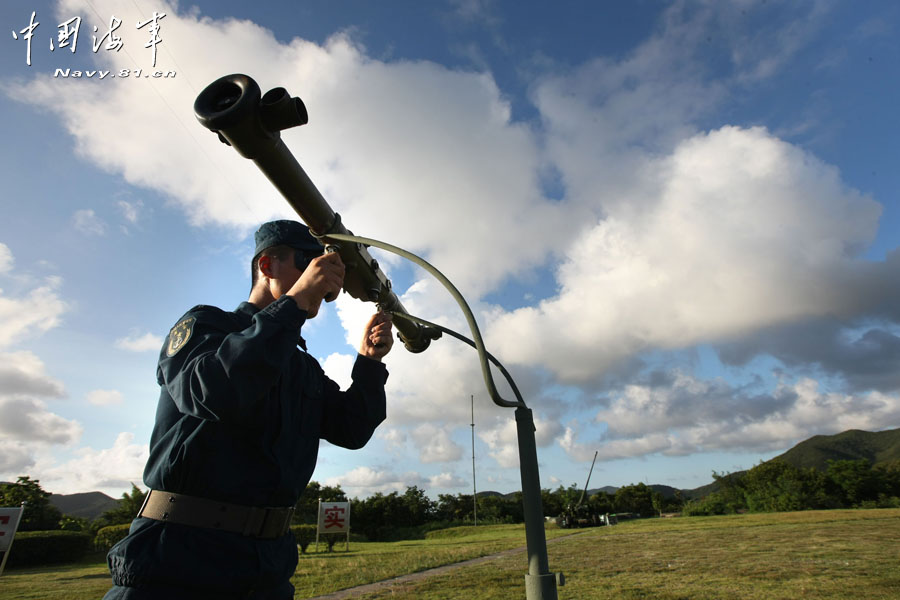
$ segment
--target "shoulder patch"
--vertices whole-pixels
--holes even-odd
[[[195,317],[186,317],[180,321],[170,330],[168,343],[166,353],[168,357],[174,356],[181,348],[185,346],[191,337],[194,324],[196,321]]]

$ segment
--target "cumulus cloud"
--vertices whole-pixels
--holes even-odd
[[[50,411],[44,401],[37,398],[14,395],[10,396],[2,395],[0,399],[0,412],[4,417],[0,422],[0,433],[9,440],[47,444],[72,444],[79,439],[83,430],[80,424],[75,421],[66,419]]]
[[[657,195],[639,211],[611,206],[607,216],[577,239],[559,271],[560,294],[533,306],[499,316],[491,328],[491,339],[504,355],[524,364],[545,364],[567,381],[586,381],[630,355],[652,348],[676,348],[741,335],[757,329],[814,316],[859,314],[879,300],[866,295],[866,265],[856,257],[876,232],[880,206],[842,184],[836,170],[762,129],[724,128],[687,139],[644,176],[657,179]]]
[[[403,429],[383,426],[377,429],[375,433],[376,438],[383,440],[387,449],[392,452],[397,453],[402,453],[405,449],[408,437]]]
[[[383,61],[370,57],[350,34],[336,35],[320,45],[300,39],[280,43],[271,32],[248,21],[212,19],[162,0],[157,9],[166,12],[160,68],[178,67],[179,77],[114,86],[64,85],[46,75],[10,89],[13,96],[57,114],[82,157],[131,183],[161,192],[198,226],[221,225],[245,232],[264,218],[292,215],[278,195],[257,193],[271,186],[254,166],[197,124],[188,110],[201,87],[226,72],[249,72],[265,90],[279,85],[302,97],[310,111],[310,125],[283,133],[284,140],[349,228],[421,253],[448,275],[468,299],[486,328],[488,348],[524,378],[531,398],[542,398],[541,385],[574,384],[595,391],[603,375],[649,352],[713,342],[733,365],[768,350],[792,367],[811,361],[856,383],[859,393],[835,396],[787,384],[752,397],[723,383],[670,374],[668,390],[644,382],[613,389],[598,417],[610,426],[602,445],[607,458],[698,451],[721,447],[766,447],[804,430],[816,405],[863,407],[891,419],[897,339],[899,256],[877,264],[860,258],[876,232],[881,209],[872,199],[846,186],[836,169],[764,128],[708,123],[708,113],[742,86],[777,72],[816,25],[770,27],[762,39],[739,38],[722,55],[733,71],[730,78],[712,80],[698,55],[710,29],[733,30],[736,8],[675,6],[666,13],[657,32],[625,57],[595,59],[535,80],[529,89],[538,117],[532,124],[513,121],[508,101],[489,72],[458,71],[425,61]],[[389,359],[387,445],[395,449],[412,441],[424,462],[459,460],[461,449],[446,432],[469,422],[469,396],[483,394],[480,370],[473,350],[445,337],[419,356],[397,347]],[[0,347],[57,324],[66,307],[58,296],[59,280],[49,280],[33,293],[14,299],[0,295]],[[399,291],[409,311],[466,333],[458,308],[434,282],[416,274],[411,288]],[[487,404],[478,432],[501,467],[519,464],[513,415]],[[361,467],[330,481],[367,494],[424,482],[423,476]],[[532,276],[539,271],[552,281],[541,281],[542,300],[512,311],[484,300],[510,279]],[[539,446],[556,440],[572,455],[591,457],[577,424],[564,427],[554,406],[537,421]],[[771,342],[798,323],[840,322],[826,349]],[[372,307],[342,295],[335,306],[353,348]],[[322,360],[328,373],[346,387],[353,357],[336,352]],[[94,0],[95,12],[140,21],[137,6]],[[73,220],[87,234],[102,235],[107,227],[91,209],[82,209]],[[118,347],[140,351],[161,346],[157,336],[135,334],[116,341]],[[134,57],[104,52],[91,57],[104,69],[134,68]],[[117,205],[127,223],[139,221],[141,205],[122,201]],[[558,179],[559,195],[550,201],[541,190],[549,173]],[[484,14],[485,3],[459,2],[460,14]],[[0,244],[0,273],[12,270],[12,254]],[[886,321],[860,330],[862,318],[875,314]],[[61,0],[61,13],[81,9],[79,0]],[[596,408],[605,403],[587,392],[581,399]],[[835,423],[857,423],[844,413]],[[791,416],[801,425],[780,423]],[[871,385],[886,393],[865,393]]]
[[[859,394],[850,394],[821,390],[818,382],[809,378],[778,385],[773,393],[753,393],[746,389],[736,388],[721,380],[703,380],[681,372],[661,374],[651,383],[629,385],[610,396],[609,405],[596,413],[596,420],[608,428],[602,437],[586,441],[580,438],[580,425],[567,427],[559,445],[576,460],[587,460],[595,449],[603,460],[663,454],[672,456],[724,450],[739,450],[765,452],[785,449],[814,435],[838,433],[850,429],[879,430],[900,422],[900,395],[890,395],[875,391]]]
[[[62,397],[64,393],[64,387],[62,383],[48,375],[44,363],[35,355],[27,350],[9,353],[0,353],[0,396],[21,396]]]
[[[269,31],[246,21],[208,19],[163,2],[166,38],[158,59],[163,67],[170,58],[177,61],[179,76],[128,86],[82,86],[64,91],[51,77],[41,77],[12,90],[13,96],[44,107],[59,115],[84,157],[136,185],[152,187],[174,198],[197,224],[215,222],[247,229],[267,216],[290,215],[290,208],[273,194],[260,197],[258,190],[270,185],[252,163],[238,156],[195,122],[190,112],[172,111],[172,107],[191,106],[200,87],[227,72],[250,72],[264,90],[277,85],[301,95],[312,116],[308,126],[283,133],[283,138],[326,197],[355,231],[378,238],[390,237],[393,242],[431,255],[462,287],[478,291],[490,289],[504,279],[544,261],[546,252],[562,234],[563,214],[544,203],[538,191],[539,145],[530,127],[512,122],[508,105],[493,79],[487,74],[455,71],[430,62],[383,62],[370,58],[348,35],[337,35],[321,46],[298,39],[282,45]],[[139,19],[135,8],[107,0],[94,2],[98,14],[114,12],[126,21]],[[117,52],[94,55],[104,68],[133,68],[133,59]],[[491,261],[484,261],[484,250],[517,246],[516,253],[494,253]],[[458,232],[446,223],[467,223],[466,244],[460,244]],[[61,12],[73,11],[79,2],[61,1]],[[402,228],[384,215],[403,215]],[[525,246],[516,244],[524,235],[533,241]],[[113,139],[103,131],[118,131]],[[217,47],[214,55],[202,50]]]
[[[117,405],[123,403],[124,399],[122,393],[117,390],[96,389],[87,393],[86,398],[90,404],[98,406]]]
[[[411,436],[420,451],[419,458],[422,463],[448,462],[460,459],[463,453],[462,447],[452,440],[447,429],[426,422],[412,430]]]
[[[860,322],[847,322],[834,319],[813,319],[781,327],[763,329],[738,339],[717,344],[716,349],[723,362],[733,366],[744,366],[758,356],[767,354],[777,358],[788,370],[814,377],[823,372],[842,380],[846,387],[855,393],[873,389],[888,393],[900,389],[900,329],[896,323],[883,319],[865,319]]]
[[[428,477],[428,490],[441,489],[448,489],[448,490],[461,488],[469,483],[468,481],[461,478],[451,473],[443,472],[439,474]]]
[[[516,421],[512,413],[508,413],[507,418],[497,419],[491,426],[481,429],[477,436],[489,446],[489,454],[502,468],[517,468],[519,464],[519,442]],[[535,434],[535,443],[537,447],[545,447],[549,445],[563,433],[563,428],[557,421],[543,419],[534,414]]]
[[[0,432],[4,440],[4,450],[8,455],[4,462],[11,471],[16,465],[20,468],[33,463],[35,451],[39,448],[51,444],[72,444],[80,438],[83,427],[76,421],[67,419],[51,411],[45,400],[64,396],[65,390],[62,383],[47,374],[44,364],[38,357],[26,351],[7,353],[0,353],[0,414],[4,415],[0,422]]]
[[[321,362],[323,369],[328,376],[337,383],[343,389],[347,389],[352,383],[351,373],[356,357],[348,354],[336,353],[332,353]]]
[[[42,487],[54,493],[74,493],[89,490],[98,490],[114,497],[120,496],[123,490],[130,490],[131,484],[141,485],[143,469],[149,455],[148,446],[144,443],[135,443],[133,433],[123,432],[118,434],[112,446],[98,450],[88,446],[80,448],[75,451],[76,458],[60,463],[47,459],[37,465],[35,472],[39,473]]]
[[[326,479],[324,484],[330,486],[340,485],[348,496],[368,496],[378,492],[389,493],[394,491],[403,492],[407,487],[415,485],[420,487],[428,483],[420,474],[413,472],[398,473],[388,470],[376,469],[366,466],[360,466],[342,475]]]
[[[0,439],[0,477],[6,481],[13,481],[20,475],[26,473],[29,468],[33,466],[35,462],[33,448],[28,444],[4,437]]]
[[[54,413],[45,401],[64,397],[66,393],[63,383],[49,374],[43,361],[31,351],[0,352],[0,421],[0,474],[7,478],[13,478],[34,465],[39,452],[53,444],[69,445],[77,442],[82,433],[82,426],[77,422]],[[35,337],[59,324],[61,316],[68,306],[57,296],[61,281],[57,278],[48,278],[20,297],[9,297],[0,290],[0,349]],[[5,245],[0,244],[0,273],[13,264],[13,255]],[[19,279],[27,284],[33,281],[26,276]]]
[[[164,339],[160,336],[148,332],[143,334],[133,333],[125,337],[117,339],[114,343],[115,347],[134,352],[157,351],[161,348]]]
[[[7,347],[24,339],[29,339],[59,325],[63,314],[69,307],[60,297],[59,292],[62,280],[56,277],[48,277],[31,290],[19,297],[12,297],[5,295],[3,290],[0,290],[0,348]]]

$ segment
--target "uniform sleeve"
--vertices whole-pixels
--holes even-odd
[[[195,319],[187,341],[173,353],[172,344],[168,339],[161,353],[158,371],[159,384],[165,386],[180,412],[206,420],[234,422],[251,416],[258,407],[258,401],[272,386],[289,363],[291,354],[295,351],[300,329],[307,314],[298,308],[292,298],[282,297],[254,315],[250,327],[239,331],[230,331],[231,322],[228,313],[207,307],[192,310],[185,317]]]
[[[377,427],[386,417],[386,400],[384,388],[388,375],[385,365],[381,362],[358,355],[351,375],[352,383],[346,391],[341,391],[335,382],[326,378],[321,434],[322,438],[335,445],[350,449],[361,449],[369,440]]]

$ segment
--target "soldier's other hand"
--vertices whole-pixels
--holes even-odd
[[[307,311],[307,318],[314,318],[318,312],[322,300],[327,296],[332,300],[337,297],[342,288],[345,271],[344,265],[338,253],[329,253],[313,258],[309,264],[288,292],[295,300],[300,308]]]
[[[371,317],[364,330],[364,335],[360,347],[360,354],[367,357],[380,361],[385,355],[389,353],[393,345],[392,324],[392,316],[388,313],[382,312],[378,312]]]

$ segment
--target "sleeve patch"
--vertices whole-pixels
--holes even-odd
[[[191,337],[194,324],[196,320],[195,317],[186,317],[180,321],[171,329],[168,337],[169,339],[166,353],[168,357],[174,356],[179,350],[185,346]]]

